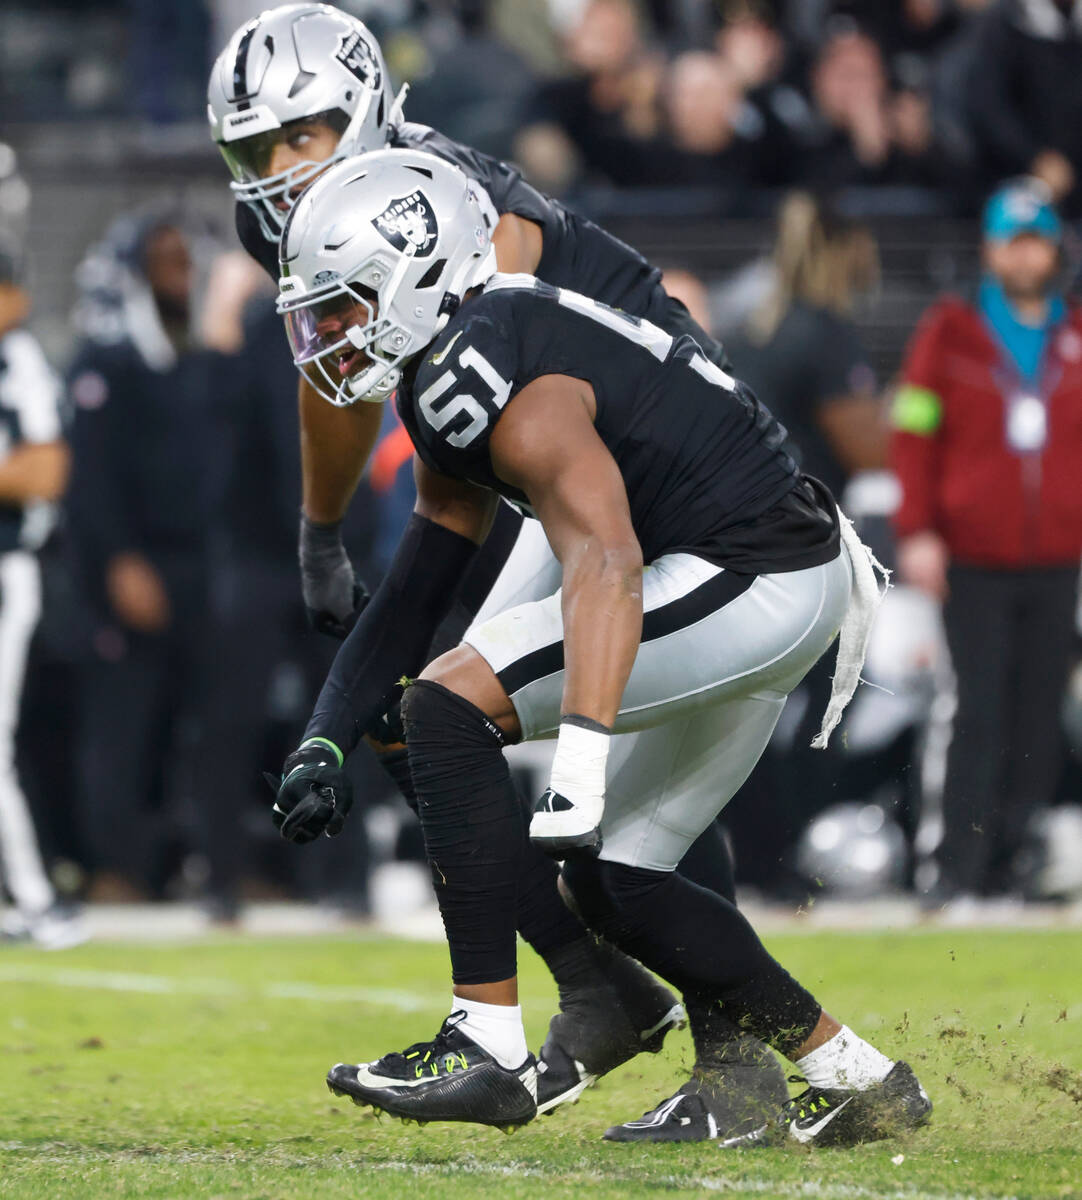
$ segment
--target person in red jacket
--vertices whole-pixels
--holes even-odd
[[[929,905],[1012,890],[1017,883],[1013,862],[1032,814],[1051,801],[1060,765],[1059,710],[1068,672],[1082,543],[1082,311],[1068,304],[1059,291],[1061,224],[1045,189],[1033,179],[1008,183],[990,198],[984,213],[983,277],[975,303],[944,297],[923,317],[909,348],[893,410],[892,461],[903,492],[896,519],[900,576],[943,601],[947,635],[957,680],[958,702],[944,792],[944,835],[938,852],[939,880]]]

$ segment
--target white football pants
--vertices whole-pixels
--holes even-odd
[[[19,550],[0,555],[0,873],[18,908],[25,913],[38,913],[49,907],[55,898],[44,869],[27,802],[18,780],[15,762],[15,738],[29,645],[40,616],[41,602],[40,568],[35,554]]]
[[[623,699],[608,762],[602,859],[658,870],[672,870],[744,782],[768,743],[788,695],[836,637],[850,601],[853,571],[845,548],[829,564],[804,570],[756,576],[737,575],[688,553],[667,554],[644,568],[644,635]],[[560,583],[561,570],[537,521],[527,520],[505,567],[464,638],[491,666],[513,702],[526,741],[553,737],[558,729],[564,680]]]

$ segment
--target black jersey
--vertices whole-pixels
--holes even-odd
[[[498,214],[511,213],[537,223],[542,232],[542,255],[536,271],[537,277],[557,287],[568,288],[635,315],[643,316],[674,334],[688,334],[696,339],[709,359],[727,367],[722,348],[693,322],[682,305],[668,296],[660,284],[661,274],[639,252],[530,186],[515,167],[455,141],[427,126],[407,122],[393,129],[389,146],[429,152],[459,167],[488,194]],[[279,276],[278,247],[265,239],[256,218],[246,205],[237,203],[235,215],[238,234],[245,249],[277,281]]]
[[[507,403],[531,381],[547,374],[569,375],[590,383],[596,399],[596,429],[618,465],[627,491],[633,526],[647,562],[667,552],[690,551],[736,571],[787,571],[830,561],[838,550],[837,515],[827,490],[802,476],[783,448],[786,433],[748,389],[708,361],[691,337],[673,337],[653,324],[527,276],[496,276],[480,294],[470,298],[432,346],[412,366],[398,390],[398,410],[422,461],[434,471],[491,489],[529,513],[528,498],[495,475],[489,452],[489,438]]]

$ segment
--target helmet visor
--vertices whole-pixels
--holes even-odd
[[[363,348],[372,337],[376,318],[376,295],[367,289],[346,286],[321,300],[310,301],[303,306],[288,309],[283,312],[289,343],[297,365],[332,352],[336,354],[348,347],[355,349]]]
[[[328,127],[334,133],[335,149],[349,122],[348,114],[336,108],[287,122],[279,127],[231,142],[218,142],[219,148],[235,181],[244,184],[270,181],[272,177],[285,176],[297,170],[299,166],[317,166],[326,159],[310,159],[305,157],[306,151],[319,137],[322,127]],[[289,151],[288,161],[276,170],[274,160],[276,149],[281,146]]]
[[[359,398],[383,400],[397,383],[399,357],[389,357],[377,347],[378,340],[388,332],[389,322],[378,315],[379,297],[375,291],[362,284],[339,284],[322,296],[310,297],[304,302],[280,303],[279,310],[284,319],[288,340],[295,364],[316,391],[336,405],[350,405]]]

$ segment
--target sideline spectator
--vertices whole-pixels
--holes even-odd
[[[746,125],[754,130],[753,116],[764,124],[760,134],[759,179],[766,184],[783,184],[795,182],[801,145],[813,128],[813,109],[799,85],[800,65],[767,6],[754,0],[736,0],[727,6],[724,23],[714,39],[717,51],[736,73],[743,89],[749,114],[745,119]]]
[[[984,276],[975,302],[947,296],[927,312],[910,345],[894,407],[893,466],[903,487],[896,522],[901,578],[943,600],[947,636],[957,681],[957,709],[943,797],[944,833],[938,852],[940,879],[927,904],[968,907],[972,897],[1008,892],[1017,885],[1013,861],[1031,817],[1051,802],[1061,763],[1059,713],[1070,661],[1082,534],[1082,312],[1067,304],[1059,289],[1061,223],[1042,184],[1028,179],[1007,185],[990,199],[984,215]]]
[[[485,18],[485,4],[477,0],[460,1],[445,9],[434,5],[411,38],[413,53],[409,62],[409,120],[437,126],[444,135],[466,142],[484,152],[502,158],[509,156],[513,134],[520,127],[526,106],[534,90],[531,69],[515,48],[491,29]],[[393,58],[403,60],[401,41],[397,44]]]
[[[765,120],[745,102],[741,79],[734,65],[718,54],[707,51],[690,51],[674,58],[667,72],[664,90],[664,108],[670,143],[657,149],[652,177],[646,182],[668,185],[714,184],[721,187],[754,180],[761,174],[760,165],[767,152],[763,142],[766,132]]]
[[[946,181],[954,182],[962,168],[946,159],[936,141],[930,96],[924,83],[912,79],[893,91],[881,49],[874,40],[855,26],[837,27],[823,44],[811,72],[811,93],[819,121],[805,137],[806,153],[800,177],[808,184],[836,189],[856,185],[912,185],[935,186]]]
[[[876,241],[864,226],[839,216],[823,202],[804,192],[790,193],[780,210],[778,235],[774,251],[775,278],[770,293],[739,334],[728,342],[738,374],[761,396],[789,432],[792,452],[803,470],[821,479],[839,499],[849,478],[857,471],[881,467],[885,461],[887,432],[877,393],[875,376],[851,316],[857,300],[876,284],[879,268]]]
[[[1063,203],[1074,214],[1082,207],[1082,195],[1077,187],[1082,159],[1082,0],[1003,0],[984,14],[978,27],[968,91],[970,118],[990,170],[998,177],[1025,172],[1043,180],[1051,190],[1054,201]]]
[[[0,882],[14,900],[16,911],[4,921],[0,937],[27,937],[51,949],[78,944],[88,936],[79,919],[61,909],[43,865],[31,814],[16,771],[16,739],[27,654],[41,612],[41,577],[36,552],[52,529],[54,504],[64,490],[68,469],[68,451],[62,439],[58,407],[59,384],[33,335],[21,328],[31,305],[23,283],[21,256],[12,246],[0,243]]]
[[[888,172],[891,147],[888,79],[880,50],[871,38],[853,28],[844,29],[827,38],[811,71],[811,94],[820,122],[818,135],[806,159],[804,173],[806,181],[836,188],[850,185],[882,182]]]
[[[104,246],[95,249],[82,269],[81,282],[91,295],[81,312],[89,333],[71,370],[73,477],[67,504],[74,546],[97,627],[84,680],[80,762],[87,840],[96,873],[89,890],[90,899],[133,899],[161,892],[169,867],[166,857],[174,788],[187,779],[180,766],[190,766],[203,698],[209,585],[209,539],[221,492],[222,421],[229,404],[225,359],[193,344],[190,333],[193,266],[188,241],[177,220],[155,215],[116,222]]]
[[[861,224],[844,219],[808,193],[790,193],[780,210],[772,289],[738,335],[726,341],[737,375],[747,382],[789,432],[788,449],[804,471],[823,480],[840,501],[848,479],[858,471],[880,467],[886,458],[887,428],[877,393],[875,376],[851,317],[857,301],[878,279],[878,253],[873,237]],[[736,841],[742,879],[776,893],[788,885],[782,865],[808,819],[835,800],[840,756],[809,749],[818,718],[830,696],[832,667],[814,667],[803,683],[794,710],[803,713],[783,753],[770,748],[749,787],[752,798],[740,800],[726,813]],[[745,811],[755,822],[754,830],[742,821]]]
[[[267,894],[267,860],[281,851],[276,838],[260,857],[244,816],[250,810],[265,812],[266,789],[261,770],[276,758],[267,745],[269,726],[291,745],[297,740],[333,657],[336,642],[311,630],[305,615],[297,569],[297,527],[301,488],[300,448],[298,443],[296,374],[272,296],[265,296],[266,275],[245,253],[233,252],[217,259],[210,281],[206,336],[221,352],[237,354],[238,396],[230,411],[229,476],[222,507],[207,636],[211,653],[204,713],[206,726],[195,770],[197,845],[208,861],[205,907],[213,919],[226,922],[236,918],[243,898]],[[310,847],[314,854],[274,860],[270,873],[280,896],[294,879],[305,897],[341,902],[355,914],[366,911],[368,857],[365,822],[357,821],[357,829]],[[354,504],[346,535],[353,561],[364,562],[370,532],[364,524],[366,504]],[[355,787],[358,795],[370,795],[382,785],[364,756],[354,756]]]
[[[655,153],[661,133],[659,102],[665,67],[664,57],[651,47],[640,13],[633,0],[589,0],[565,36],[565,53],[574,76],[542,85],[533,102],[533,122],[518,136],[516,151],[532,181],[546,190],[562,190],[580,169],[597,174],[618,185],[636,186],[656,182]]]

